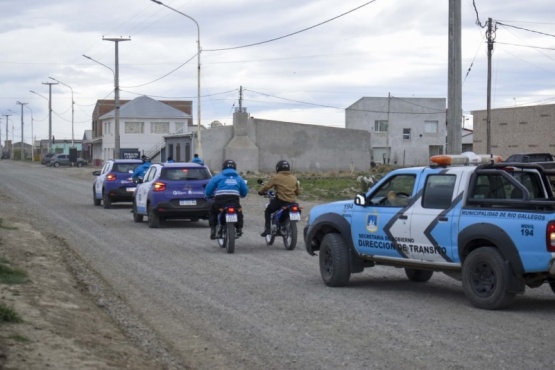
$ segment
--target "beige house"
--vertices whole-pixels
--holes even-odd
[[[491,152],[504,158],[516,153],[539,152],[555,153],[555,104],[543,105],[505,108],[491,109],[491,128],[490,132]],[[473,117],[474,151],[478,153],[487,153],[487,110],[477,110],[472,112]]]

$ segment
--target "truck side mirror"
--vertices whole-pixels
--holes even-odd
[[[357,194],[354,200],[355,205],[361,206],[365,206],[366,204],[366,199],[365,194]]]

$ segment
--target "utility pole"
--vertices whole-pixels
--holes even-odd
[[[48,100],[49,108],[49,128],[48,147],[48,153],[52,152],[51,151],[52,139],[52,85],[59,84],[56,82],[44,82],[41,84],[49,85],[49,96]]]
[[[6,117],[6,128],[5,135],[6,137],[5,142],[5,146],[7,146],[7,143],[9,139],[8,132],[8,119],[10,115],[8,114],[3,115]]]
[[[447,129],[447,145],[446,150],[447,154],[456,154],[462,152],[462,80],[461,57],[461,0],[449,0],[449,24],[448,57],[448,96]]]
[[[103,38],[104,41],[110,41],[114,42],[115,46],[115,61],[114,84],[115,108],[115,131],[114,158],[116,159],[120,159],[120,124],[119,120],[120,116],[119,90],[119,50],[118,46],[120,41],[130,41],[130,38]]]
[[[491,90],[491,70],[492,68],[491,63],[493,47],[494,42],[495,38],[495,30],[492,23],[492,18],[488,18],[488,26],[486,35],[487,37],[488,50],[487,54],[488,58],[488,64],[487,87],[487,115],[486,138],[486,148],[487,154],[491,154]]]
[[[23,161],[24,159],[24,106],[28,104],[29,103],[24,103],[17,101],[17,104],[21,106],[21,139],[20,160]]]

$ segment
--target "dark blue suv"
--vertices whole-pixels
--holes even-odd
[[[142,183],[138,184],[133,199],[133,218],[135,222],[142,222],[144,216],[148,216],[148,225],[152,228],[158,228],[161,220],[170,219],[187,219],[194,221],[208,218],[212,202],[205,198],[205,188],[212,176],[207,166],[191,163],[162,163],[160,164],[152,164],[144,176]]]
[[[132,174],[137,167],[142,164],[142,160],[134,160],[117,159],[115,160],[107,160],[101,170],[92,171],[96,177],[93,186],[93,199],[94,205],[99,206],[103,202],[104,208],[111,208],[111,204],[115,202],[132,202],[136,186],[131,177]]]

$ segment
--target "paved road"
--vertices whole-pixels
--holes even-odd
[[[20,203],[20,208],[37,228],[63,238],[85,264],[96,272],[133,313],[129,318],[116,318],[125,325],[132,326],[136,316],[161,339],[167,347],[185,366],[197,369],[422,369],[426,368],[449,369],[535,369],[554,368],[555,296],[547,286],[529,290],[508,310],[494,312],[475,309],[466,301],[459,282],[439,273],[426,284],[409,282],[401,269],[377,267],[353,276],[350,287],[331,289],[321,282],[317,258],[306,254],[302,240],[295,251],[286,251],[280,242],[269,248],[258,235],[263,225],[262,214],[264,199],[251,192],[245,201],[245,235],[237,241],[236,253],[229,255],[208,239],[209,231],[206,220],[196,223],[172,222],[160,229],[149,229],[145,223],[133,223],[129,205],[116,205],[110,211],[92,205],[92,174],[89,179],[74,174],[81,169],[56,169],[4,160],[0,162],[0,190]]]

